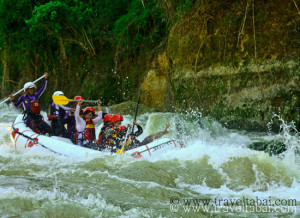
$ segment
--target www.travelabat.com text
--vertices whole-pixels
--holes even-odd
[[[228,213],[226,212],[251,213],[297,213],[297,203],[296,199],[273,199],[270,197],[267,199],[261,199],[257,197],[253,199],[242,197],[244,198],[238,199],[222,199],[220,198],[208,199],[186,198],[180,199],[177,197],[170,197],[170,211],[173,212],[183,211],[184,212],[217,212],[215,213],[221,212]]]

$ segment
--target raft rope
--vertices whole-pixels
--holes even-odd
[[[150,157],[151,155],[150,150],[152,150],[156,148],[165,144],[169,144],[173,142],[175,145],[176,148],[176,145],[172,139],[171,140],[163,143],[150,148],[149,149],[147,145],[146,144],[146,149],[142,151],[138,152],[140,154],[148,151],[150,153]]]
[[[14,126],[14,125],[13,123],[12,127],[15,132],[20,135],[21,135],[26,138],[37,144],[41,145],[44,148],[54,153],[59,154],[64,156],[68,156],[67,155],[57,152],[40,143],[39,141],[34,138],[32,138],[18,131]],[[170,144],[168,143],[173,142],[175,145],[176,148],[176,145],[172,139],[170,138],[169,137],[170,141],[166,142],[150,148],[149,149],[147,145],[147,149],[146,149],[142,151],[138,152],[140,154],[146,152],[147,150],[150,154],[151,156],[150,150],[152,150],[159,146],[166,144]],[[133,154],[136,153],[135,151]]]
[[[38,144],[42,146],[44,148],[48,150],[57,154],[64,155],[62,156],[67,156],[67,155],[57,152],[51,149],[44,145],[39,142],[34,138],[32,138],[18,131],[14,126],[13,124],[12,127],[15,132],[16,133],[23,136],[24,137],[30,140],[36,144]]]

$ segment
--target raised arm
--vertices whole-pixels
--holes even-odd
[[[79,103],[76,107],[75,113],[76,127],[78,131],[83,131],[85,127],[85,122],[80,116],[80,107]]]
[[[48,73],[45,73],[45,78],[44,82],[42,86],[39,90],[39,91],[35,93],[35,96],[37,100],[38,100],[45,90],[47,86],[48,77]]]
[[[134,133],[132,134],[136,137],[137,137],[143,133],[143,129],[135,120],[133,121],[136,126],[137,126],[138,130]]]
[[[98,107],[97,105],[98,109],[98,116],[97,117],[93,119],[94,124],[96,124],[101,121],[102,117],[101,105],[101,101],[99,99],[98,101]]]

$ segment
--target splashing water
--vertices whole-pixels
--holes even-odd
[[[194,217],[214,215],[219,216],[225,216],[229,213],[234,216],[298,216],[300,210],[298,202],[295,211],[289,212],[233,211],[207,211],[203,209],[196,211],[186,211],[184,207],[184,198],[211,199],[218,202],[223,199],[221,206],[226,207],[224,199],[237,199],[282,200],[295,199],[300,202],[300,183],[299,148],[299,134],[291,123],[286,123],[279,116],[275,117],[281,121],[281,130],[279,134],[265,133],[249,133],[236,130],[229,130],[223,127],[218,123],[202,116],[198,112],[187,115],[171,113],[157,113],[145,114],[138,117],[138,121],[145,131],[139,138],[141,140],[148,135],[163,130],[167,120],[171,125],[168,136],[185,141],[186,148],[169,150],[147,159],[137,160],[127,156],[113,156],[105,155],[89,156],[75,159],[55,154],[38,146],[32,148],[24,153],[15,152],[9,139],[9,133],[7,129],[14,120],[18,112],[5,105],[1,105],[0,110],[0,207],[0,216],[53,217],[113,217],[117,216],[134,217],[181,216]],[[270,157],[267,153],[250,150],[246,146],[258,140],[283,140],[288,149],[282,155]],[[177,197],[179,201],[177,212],[170,206],[171,197]],[[133,116],[125,116],[124,125],[132,123]],[[96,129],[99,134],[101,124]]]

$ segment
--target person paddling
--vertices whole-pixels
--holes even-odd
[[[47,85],[48,77],[48,73],[45,73],[45,79],[43,84],[39,91],[35,93],[35,89],[36,87],[34,83],[32,82],[27,82],[24,86],[24,91],[26,94],[20,96],[18,100],[15,102],[13,102],[14,98],[13,94],[10,95],[10,99],[12,102],[14,107],[17,108],[22,104],[24,112],[24,116],[23,119],[26,125],[26,126],[30,127],[33,131],[39,134],[45,134],[47,133],[51,135],[53,134],[53,130],[52,129],[47,123],[43,121],[43,117],[40,113],[41,109],[39,101],[38,101],[41,96],[45,90]]]
[[[130,149],[145,145],[150,143],[157,139],[162,137],[163,135],[168,134],[170,130],[169,131],[170,126],[169,122],[166,122],[166,126],[164,130],[148,136],[141,142],[138,140],[136,138],[143,133],[143,130],[141,126],[134,120],[133,123],[137,126],[138,130],[135,132],[128,135],[127,139],[124,139],[125,134],[126,136],[127,128],[123,126],[121,126],[118,130],[117,128],[118,133],[118,137],[123,138],[123,141],[127,140],[126,141],[127,147],[126,145],[127,150]]]
[[[108,149],[112,152],[116,152],[117,150],[117,149],[121,148],[120,141],[118,137],[117,136],[118,133],[117,130],[121,124],[124,119],[122,115],[118,114],[113,114],[110,120],[111,125],[109,125],[101,131],[101,135],[100,150],[107,149]],[[99,146],[99,142],[98,140],[98,144]]]
[[[106,114],[103,118],[103,122],[104,122],[99,133],[98,140],[98,144],[99,150],[101,150],[105,149],[106,145],[106,143],[107,139],[105,134],[104,134],[106,131],[106,129],[111,129],[112,127],[111,120],[113,116],[114,115],[108,114]]]
[[[86,107],[83,111],[83,118],[80,117],[80,106],[83,102],[83,100],[82,100],[80,101],[79,101],[76,107],[75,114],[76,125],[77,133],[77,145],[87,147],[94,149],[98,149],[98,147],[96,143],[95,142],[96,139],[95,134],[95,125],[101,121],[102,117],[101,105],[101,101],[99,99],[98,102],[98,115],[97,117],[93,119],[95,115],[95,109],[92,107]]]
[[[52,120],[51,125],[53,129],[55,137],[56,136],[60,136],[68,138],[68,134],[66,128],[63,126],[66,124],[65,119],[66,111],[70,111],[71,109],[70,107],[63,105],[57,105],[53,102],[50,107],[50,113],[49,120]],[[52,95],[63,95],[65,94],[61,91],[57,91]]]

